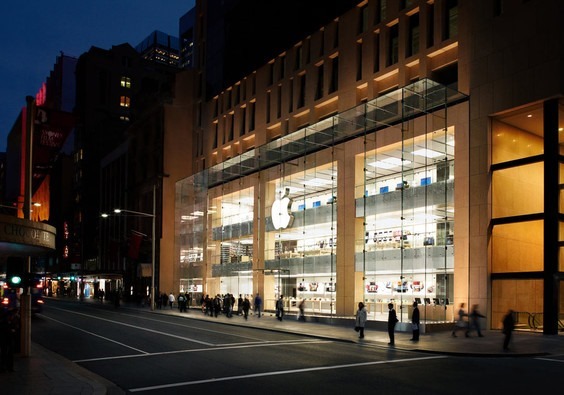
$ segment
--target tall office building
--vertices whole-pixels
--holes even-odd
[[[178,37],[172,36],[160,31],[154,31],[141,42],[135,48],[141,55],[142,58],[155,62],[177,67],[179,67],[180,53],[179,41]]]
[[[561,226],[560,183],[560,132],[564,126],[562,99],[562,37],[559,21],[563,15],[558,3],[545,1],[367,0],[358,2],[312,32],[302,35],[244,74],[229,74],[215,59],[214,42],[195,34],[195,64],[208,66],[203,98],[195,107],[191,153],[192,175],[176,183],[174,261],[162,263],[161,272],[171,273],[160,287],[193,292],[196,300],[204,294],[263,294],[266,309],[274,309],[274,301],[282,295],[290,311],[296,310],[296,300],[306,299],[308,313],[334,317],[351,317],[359,300],[366,302],[373,320],[384,320],[387,302],[396,303],[402,321],[407,322],[413,300],[423,303],[422,317],[427,323],[451,321],[458,303],[478,304],[487,312],[489,328],[499,328],[502,316],[511,308],[517,311],[519,324],[555,335],[564,303],[562,284],[564,269],[558,230]],[[204,2],[197,2],[197,23],[216,21]],[[233,34],[216,36],[240,41],[249,36]],[[243,64],[247,57],[239,55],[236,60]]]

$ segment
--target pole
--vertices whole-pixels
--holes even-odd
[[[151,310],[154,311],[155,307],[155,261],[156,231],[156,182],[153,185],[153,199],[152,222],[152,265],[151,288],[151,292],[150,296],[151,302]]]
[[[26,130],[22,132],[25,133],[25,147],[21,147],[25,150],[24,157],[25,163],[23,207],[23,218],[27,220],[31,220],[32,175],[33,138],[34,126],[35,99],[31,96],[26,96]],[[21,315],[20,319],[21,327],[21,338],[20,340],[21,354],[26,357],[30,355],[31,349],[31,298],[29,281],[24,279],[23,293],[20,298],[20,303]],[[29,275],[31,268],[31,256],[28,256],[25,264],[25,278],[29,279]]]

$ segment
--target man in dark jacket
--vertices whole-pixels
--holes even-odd
[[[420,329],[420,313],[418,308],[418,304],[417,302],[413,302],[413,309],[412,316],[411,321],[412,319],[412,336],[411,341],[419,341]]]
[[[389,338],[390,340],[388,344],[390,345],[394,345],[395,343],[395,335],[394,337],[395,326],[398,321],[397,317],[396,312],[392,303],[389,303],[388,306],[389,311],[388,318],[388,330]]]

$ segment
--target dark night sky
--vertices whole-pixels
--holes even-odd
[[[134,46],[138,44],[152,31],[159,30],[171,35],[178,36],[178,19],[195,5],[193,0],[53,0],[0,0],[0,38],[2,58],[0,64],[0,151],[5,151],[7,136],[25,102],[26,95],[34,96],[48,76],[60,52],[70,56],[78,57],[92,46],[108,49],[113,45],[128,43]]]

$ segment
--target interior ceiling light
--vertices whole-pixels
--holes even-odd
[[[418,149],[420,150],[413,151],[412,154],[429,158],[434,158],[438,157],[443,156],[445,155],[441,153],[433,150],[427,149]]]
[[[407,165],[411,163],[411,161],[407,160],[402,160],[398,158],[391,157],[382,160],[369,163],[367,164],[369,165],[377,168],[388,169],[392,169],[398,167],[402,165]]]
[[[330,180],[318,178],[312,178],[314,179],[304,181],[304,185],[311,186],[324,186],[332,183],[332,181]]]

